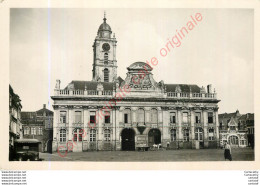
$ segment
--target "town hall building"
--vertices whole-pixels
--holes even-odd
[[[62,90],[60,86],[60,80],[56,80],[56,86],[52,98],[54,102],[53,106],[54,110],[53,127],[53,143],[52,147],[53,151],[59,151],[63,150],[76,152],[80,151],[103,150],[136,150],[143,147],[147,149],[155,146],[159,146],[169,149],[182,149],[217,148],[219,144],[218,102],[217,95],[210,84],[206,88],[195,85],[181,84],[165,84],[163,80],[157,81],[153,78],[152,67],[144,62],[134,62],[127,69],[127,77],[123,79],[117,75],[117,69],[118,65],[116,54],[117,41],[104,16],[103,22],[100,26],[96,37],[94,41],[93,48],[94,55],[93,59],[92,80],[88,81],[72,81]],[[120,92],[122,96],[121,99],[117,99]]]

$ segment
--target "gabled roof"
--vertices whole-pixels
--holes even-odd
[[[237,126],[238,124],[238,120],[233,117],[230,117],[232,118],[228,121],[228,125],[233,125]]]
[[[53,111],[48,110],[50,109],[43,108],[35,112],[40,113],[46,112],[47,116],[49,114],[53,114]]]
[[[195,93],[200,93],[200,87],[196,85],[180,84],[165,84],[166,88],[166,91],[169,92],[175,92],[178,87],[180,88],[181,92],[190,93],[190,92]]]

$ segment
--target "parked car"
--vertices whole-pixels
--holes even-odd
[[[39,159],[39,145],[40,141],[36,139],[16,139],[14,145],[14,160],[21,161],[38,161]]]

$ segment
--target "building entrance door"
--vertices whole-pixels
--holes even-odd
[[[234,136],[230,136],[229,139],[229,141],[230,145],[234,147],[238,147],[238,137],[233,135]]]
[[[134,151],[135,149],[135,134],[134,130],[129,128],[125,128],[125,130],[124,128],[121,134],[122,142],[122,150],[127,151]]]
[[[155,144],[160,144],[161,142],[161,133],[159,129],[151,129],[148,134],[148,141],[149,147],[151,147]]]

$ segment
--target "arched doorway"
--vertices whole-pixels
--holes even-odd
[[[238,137],[234,135],[233,135],[229,137],[229,142],[231,146],[238,146]]]
[[[126,129],[123,129],[121,134],[122,142],[122,150],[127,151],[134,151],[135,149],[135,134],[134,130],[129,128],[124,128]]]
[[[161,133],[159,129],[151,129],[148,134],[149,147],[151,147],[155,144],[160,144],[161,142]]]
[[[50,139],[47,141],[46,147],[46,151],[49,153],[52,153],[52,141],[54,140]]]

